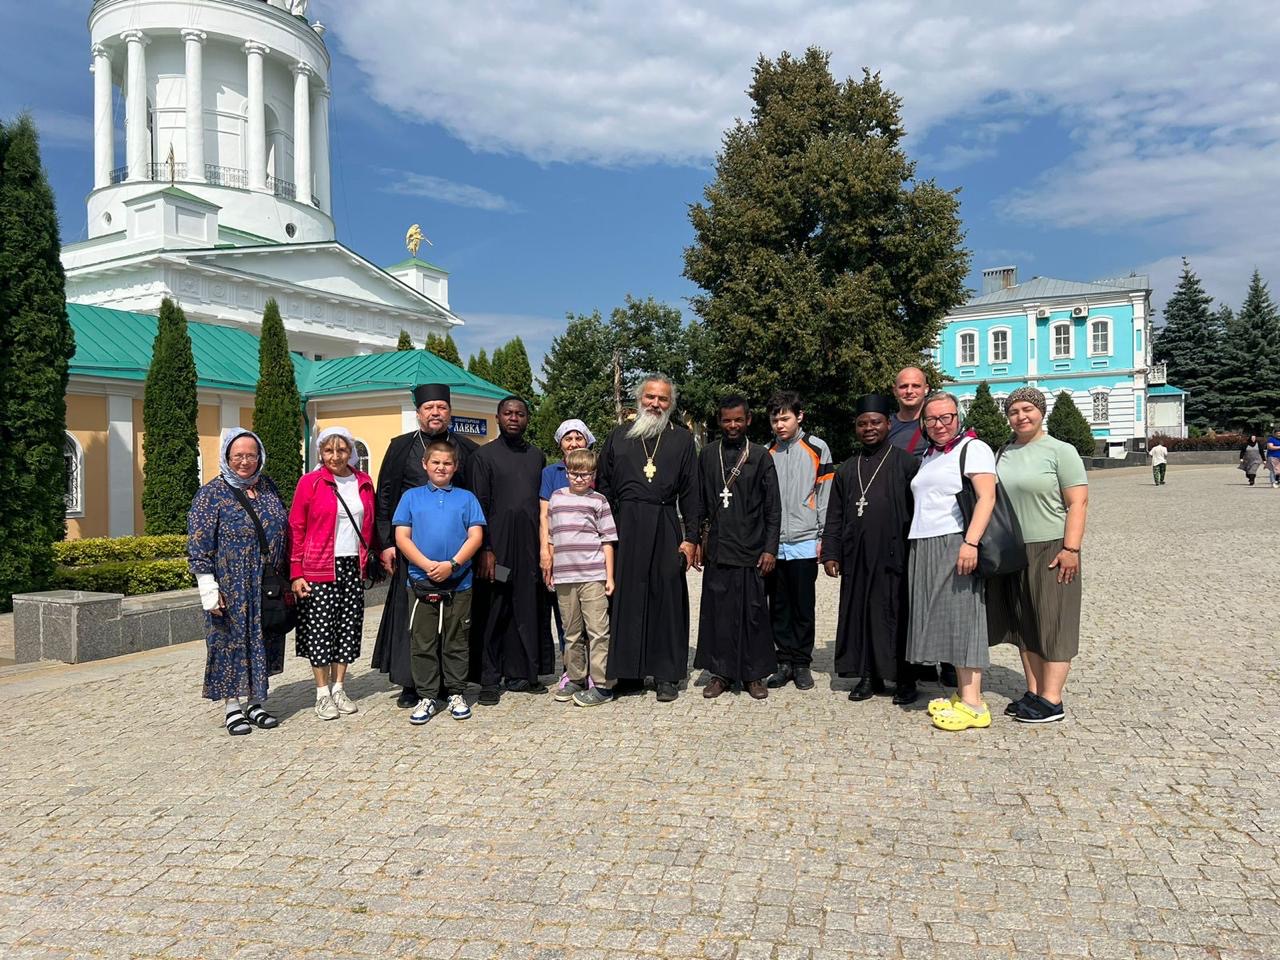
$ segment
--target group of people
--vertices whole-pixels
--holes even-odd
[[[1274,489],[1280,486],[1280,422],[1271,428],[1269,437],[1264,438],[1252,433],[1247,442],[1240,450],[1238,468],[1245,473],[1248,485],[1255,485],[1258,471],[1265,464],[1270,480],[1270,487]]]
[[[990,726],[982,685],[990,644],[1013,643],[1021,652],[1028,689],[1005,711],[1024,723],[1060,721],[1067,672],[1079,645],[1080,563],[1087,499],[1085,468],[1073,448],[1044,434],[1045,395],[1030,386],[1013,392],[1004,405],[1015,439],[997,453],[964,428],[955,396],[929,390],[924,373],[912,366],[897,374],[893,398],[872,394],[858,400],[852,426],[861,446],[837,468],[824,441],[806,431],[801,397],[782,391],[765,406],[773,438],[767,446],[749,441],[753,405],[737,394],[719,401],[717,438],[698,450],[691,432],[673,416],[678,391],[669,378],[655,373],[638,386],[636,419],[613,429],[600,446],[583,420],[565,420],[555,434],[562,458],[553,464],[526,439],[530,411],[524,399],[508,395],[497,407],[498,438],[482,447],[451,430],[451,392],[441,383],[416,387],[417,429],[391,440],[376,483],[360,467],[353,437],[342,427],[327,428],[317,438],[321,465],[301,478],[288,511],[267,474],[263,444],[249,429],[224,431],[219,476],[201,488],[191,507],[189,556],[209,625],[204,697],[221,702],[231,736],[280,723],[264,708],[269,676],[283,668],[284,632],[296,622],[296,652],[310,661],[316,681],[316,716],[327,721],[359,710],[344,688],[347,667],[360,657],[364,589],[379,570],[391,577],[371,662],[398,687],[411,724],[424,724],[445,710],[458,721],[472,716],[466,686],[478,682],[480,706],[496,705],[504,694],[546,692],[540,678],[554,673],[557,632],[564,666],[553,698],[589,708],[652,682],[658,702],[677,700],[690,660],[688,569],[703,571],[695,667],[708,673],[702,696],[712,700],[738,688],[761,701],[786,684],[812,690],[817,571],[841,580],[835,663],[837,674],[858,679],[848,698],[858,702],[892,690],[895,704],[915,702],[920,680],[939,680],[956,691],[927,705],[933,725],[951,731]],[[979,552],[999,483],[1021,525],[1027,566],[1001,578],[978,575]],[[956,497],[967,485],[977,498],[967,518]]]

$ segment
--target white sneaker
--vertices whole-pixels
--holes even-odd
[[[316,716],[322,720],[331,720],[336,719],[341,715],[337,706],[336,706],[332,697],[326,694],[320,697],[316,702],[315,711]]]
[[[422,725],[427,723],[437,714],[438,710],[436,703],[433,699],[427,698],[419,701],[417,705],[411,713],[409,717],[409,722],[414,725]]]
[[[465,699],[462,695],[455,694],[450,696],[448,700],[448,708],[451,715],[455,720],[464,720],[471,717],[471,710]]]
[[[345,689],[340,688],[332,692],[332,701],[339,712],[350,715],[358,712],[358,708],[345,692]]]

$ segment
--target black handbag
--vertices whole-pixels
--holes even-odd
[[[997,482],[995,505],[990,519],[979,541],[977,567],[974,572],[977,577],[988,578],[1003,576],[1023,570],[1027,565],[1025,545],[1019,523],[1011,502],[1002,485]],[[964,474],[968,442],[961,447],[959,461],[962,488],[955,496],[961,512],[965,530],[967,530],[977,504],[978,496],[969,477]],[[996,457],[997,462],[1004,450],[1003,446]]]
[[[361,580],[363,589],[367,591],[383,581],[386,577],[386,573],[381,564],[380,559],[370,545],[364,538],[360,526],[356,521],[352,512],[335,486],[335,495],[349,519],[361,544],[366,552],[366,559],[364,568],[361,572]]]
[[[270,550],[263,526],[249,499],[243,491],[228,484],[233,494],[252,519],[257,535],[262,561],[260,613],[261,626],[264,632],[282,635],[294,629],[297,623],[297,613],[288,581],[270,561]]]

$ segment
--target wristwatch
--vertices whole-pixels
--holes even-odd
[[[453,571],[458,570],[461,566],[456,559],[450,558],[449,562]]]

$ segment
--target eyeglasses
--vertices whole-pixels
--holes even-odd
[[[589,479],[595,475],[595,471],[582,472],[568,471],[568,476],[571,478],[581,480]]]
[[[940,415],[923,417],[922,421],[926,427],[935,426],[935,425],[948,426],[957,420],[959,414],[953,413]]]
[[[257,462],[260,457],[256,454],[251,453],[249,454],[237,454],[228,456],[229,462],[240,462],[244,463],[251,462]]]

